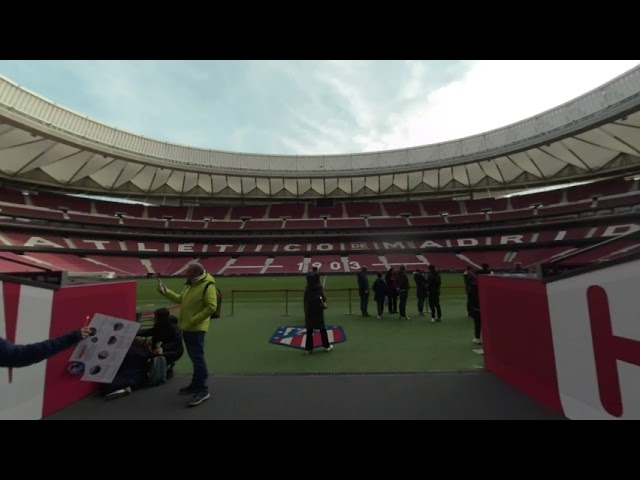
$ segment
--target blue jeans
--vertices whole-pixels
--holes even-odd
[[[200,391],[208,391],[207,383],[208,373],[205,357],[204,347],[205,343],[205,336],[206,332],[200,331],[195,332],[183,332],[183,338],[188,355],[193,365],[193,374],[190,386],[195,390]]]

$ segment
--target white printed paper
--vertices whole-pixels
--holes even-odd
[[[81,362],[84,366],[84,372],[82,380],[103,383],[111,383],[122,363],[140,327],[138,322],[126,320],[96,313],[88,326],[95,329],[95,334],[81,341],[76,348],[70,359],[71,362]]]

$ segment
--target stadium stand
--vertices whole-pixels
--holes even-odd
[[[594,242],[640,228],[640,192],[637,181],[618,178],[562,190],[509,198],[466,200],[344,202],[327,209],[315,207],[313,202],[278,203],[265,205],[214,207],[149,206],[123,204],[34,191],[25,196],[20,190],[6,189],[0,191],[0,248],[5,255],[76,273],[107,271],[118,277],[142,277],[153,274],[180,275],[188,263],[196,259],[217,275],[288,275],[306,272],[314,265],[322,264],[326,273],[353,273],[365,265],[370,271],[383,270],[405,264],[410,269],[423,268],[432,263],[444,271],[462,271],[469,265],[490,264],[495,271],[509,271],[516,262],[531,266],[542,260]],[[0,263],[0,272],[28,268],[5,260]],[[602,249],[603,256],[612,253]]]

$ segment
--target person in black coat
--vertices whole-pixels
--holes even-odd
[[[385,276],[385,281],[387,286],[388,296],[388,309],[389,313],[397,313],[399,291],[397,283],[397,274],[394,268],[389,268],[389,269]]]
[[[422,270],[418,268],[414,273],[414,279],[416,286],[417,304],[417,308],[420,316],[424,316],[424,306],[428,295],[427,288],[427,280]]]
[[[406,313],[406,308],[408,296],[410,288],[409,281],[407,274],[405,265],[400,265],[398,274],[397,279],[397,284],[399,296],[399,314],[401,319],[410,320]]]
[[[463,274],[465,289],[467,296],[467,308],[468,316],[471,317],[473,316],[473,312],[471,304],[470,293],[470,283],[474,275],[473,268],[470,266],[468,266]]]
[[[74,331],[62,336],[36,343],[21,345],[14,344],[3,338],[0,338],[0,367],[16,368],[29,366],[35,364],[52,357],[75,345],[92,334],[92,329],[88,327],[84,327],[79,330]]]
[[[473,270],[467,275],[468,307],[470,310],[470,315],[474,322],[474,337],[473,342],[477,344],[481,344],[481,324],[480,305],[477,275]]]
[[[376,303],[377,309],[377,318],[381,319],[384,312],[384,302],[388,292],[387,285],[385,281],[382,277],[382,273],[377,271],[377,277],[372,286],[374,293],[374,298]]]
[[[432,264],[428,266],[429,272],[427,276],[427,286],[429,301],[429,305],[431,313],[431,322],[440,322],[442,319],[442,312],[440,302],[441,279],[440,275],[435,266]]]
[[[361,306],[360,304],[361,312],[363,317],[368,317],[372,316],[368,314],[369,288],[369,281],[367,275],[367,268],[362,266],[360,271],[357,275],[359,295],[361,300]]]
[[[314,330],[319,330],[321,335],[323,347],[329,352],[333,349],[333,345],[330,344],[324,320],[324,311],[326,308],[326,297],[318,275],[312,275],[307,277],[307,287],[305,288],[303,301],[304,305],[305,325],[307,331],[305,348],[307,355],[313,352],[313,334]]]
[[[182,356],[184,352],[182,334],[178,326],[178,321],[176,317],[171,315],[169,309],[165,308],[159,308],[154,313],[154,325],[149,329],[143,330],[138,333],[138,336],[148,339],[149,348],[154,356],[164,356],[166,360],[168,370],[166,375],[169,379],[172,375],[175,364]]]
[[[148,379],[149,363],[152,358],[151,352],[138,337],[130,347],[112,382],[102,386],[102,392],[106,400],[111,400],[128,395],[134,390],[143,386]]]
[[[103,393],[108,401],[128,395],[134,390],[153,384],[149,382],[149,374],[153,366],[153,362],[165,359],[159,368],[166,369],[166,376],[163,376],[161,381],[172,377],[175,364],[182,356],[184,352],[182,336],[176,317],[170,315],[170,311],[166,308],[159,308],[154,313],[154,323],[151,328],[139,331],[115,376],[111,383],[103,387]]]

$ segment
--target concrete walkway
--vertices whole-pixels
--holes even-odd
[[[89,397],[48,418],[52,420],[116,419],[193,420],[232,420],[258,419],[273,420],[296,419],[324,420],[341,419],[407,420],[498,419],[508,420],[515,419],[548,420],[565,418],[539,404],[486,371],[465,373],[446,373],[379,375],[289,375],[267,376],[217,376],[212,379],[211,399],[196,408],[185,408],[188,397],[177,395],[177,390],[189,381],[188,377],[176,377],[163,386],[137,391],[127,397],[109,402],[100,397]]]

